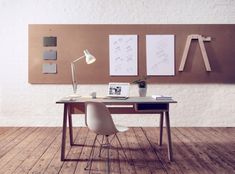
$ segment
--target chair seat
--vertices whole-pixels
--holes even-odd
[[[118,125],[115,124],[116,128],[119,132],[124,132],[128,130],[129,128],[124,126]]]

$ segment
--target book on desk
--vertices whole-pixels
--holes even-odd
[[[170,100],[173,98],[171,96],[157,95],[152,95],[152,98],[158,100]]]

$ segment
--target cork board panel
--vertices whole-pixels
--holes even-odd
[[[83,55],[83,50],[88,49],[90,53],[96,57],[97,61],[93,64],[87,65],[84,60],[77,63],[77,73],[79,84],[105,84],[109,82],[131,82],[141,77],[146,75],[146,35],[151,34],[175,34],[175,76],[150,76],[147,83],[235,83],[235,50],[234,46],[235,42],[235,24],[196,24],[192,25],[168,24],[124,25],[65,25],[31,24],[29,27],[29,66],[28,77],[29,83],[36,84],[71,84],[71,74],[70,63],[77,58]],[[126,34],[134,34],[138,35],[138,76],[109,76],[109,34],[121,35]],[[212,71],[206,72],[198,41],[193,41],[190,48],[184,71],[178,72],[187,37],[189,34],[198,34],[212,37],[211,42],[204,42]],[[42,74],[42,65],[46,63],[57,63],[57,74]],[[54,47],[47,47],[43,46],[43,37],[57,37],[57,45]],[[53,50],[57,51],[57,60],[43,60],[43,52],[47,50]]]

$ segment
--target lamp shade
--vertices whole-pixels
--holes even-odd
[[[89,50],[84,50],[84,53],[86,61],[87,64],[91,64],[95,62],[96,60],[96,58],[87,51]]]

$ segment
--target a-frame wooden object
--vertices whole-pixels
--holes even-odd
[[[186,61],[190,45],[192,41],[193,40],[197,39],[198,40],[201,51],[205,66],[206,70],[207,71],[211,71],[210,63],[209,62],[205,47],[204,42],[205,41],[211,41],[211,37],[204,37],[201,35],[196,34],[192,34],[187,37],[187,38],[185,47],[182,58],[179,69],[179,71],[183,71],[184,69],[184,68]]]

